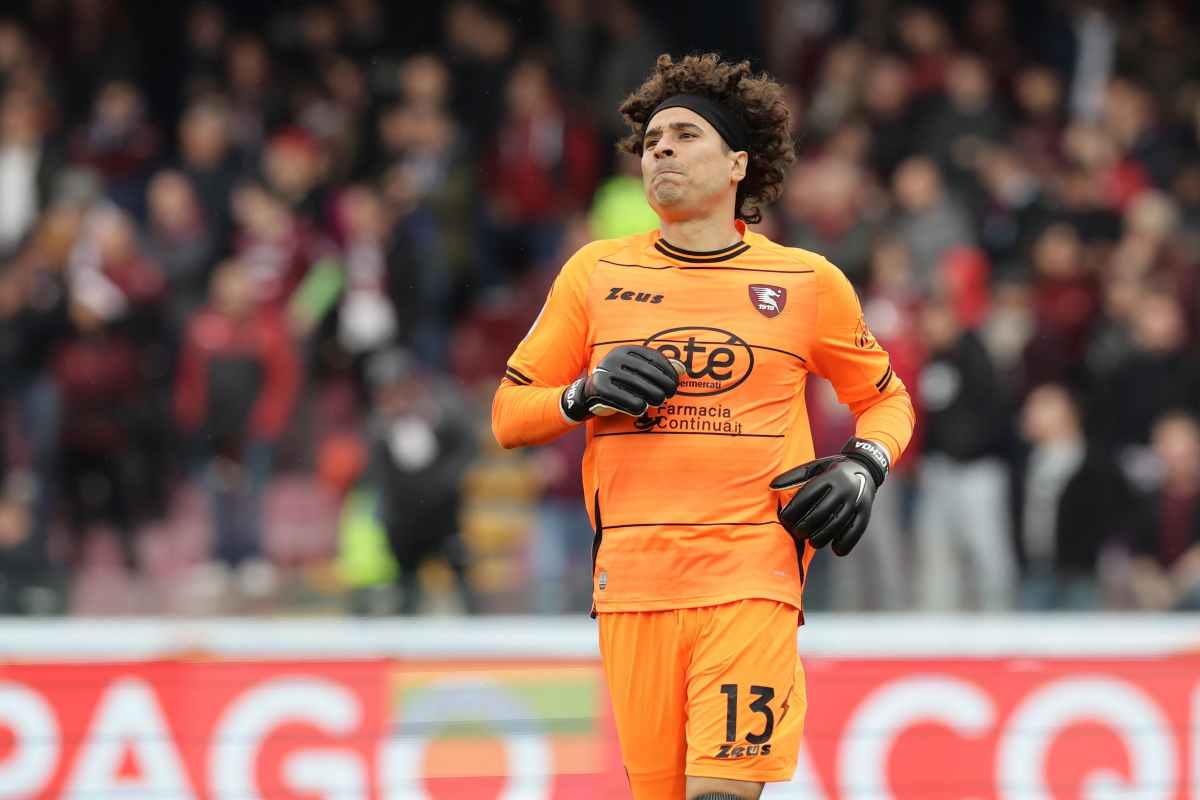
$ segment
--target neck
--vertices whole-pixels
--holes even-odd
[[[1197,492],[1197,488],[1196,477],[1192,475],[1176,475],[1174,476],[1169,476],[1164,486],[1165,493],[1171,497],[1188,498],[1194,496]]]
[[[722,249],[740,241],[741,237],[734,223],[734,218],[726,213],[683,220],[661,220],[661,236],[671,245],[682,249],[703,252]]]

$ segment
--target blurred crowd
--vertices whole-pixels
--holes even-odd
[[[582,243],[654,228],[635,160],[616,154],[620,100],[641,82],[659,53],[715,49],[768,70],[788,85],[800,159],[758,229],[778,241],[827,255],[857,286],[869,324],[919,405],[917,437],[877,499],[871,531],[851,559],[817,558],[805,599],[814,609],[1200,609],[1200,15],[1186,2],[964,0],[953,3],[803,0],[749,4],[732,19],[723,3],[464,0],[424,3],[422,15],[374,0],[153,5],[133,0],[36,0],[0,19],[0,613],[241,612],[339,608],[356,613],[572,611],[588,608],[590,531],[579,494],[580,432],[536,451],[503,452],[491,441],[487,410],[506,358],[533,318],[558,267]],[[835,452],[854,425],[827,385],[814,380],[808,391],[818,453]]]

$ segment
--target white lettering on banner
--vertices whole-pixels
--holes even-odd
[[[1171,736],[1171,727],[1152,698],[1128,682],[1107,676],[1081,676],[1062,679],[1039,688],[1028,695],[1012,715],[998,746],[996,779],[1001,800],[1052,800],[1056,795],[1047,785],[1045,774],[1046,757],[1055,738],[1069,725],[1081,722],[1101,722],[1118,734],[1130,756],[1132,777],[1129,784],[1114,770],[1096,769],[1085,779],[1079,796],[1087,800],[1134,798],[1141,800],[1167,800],[1176,796],[1177,778],[1176,746]]]
[[[979,737],[985,735],[994,723],[995,711],[992,700],[974,684],[950,676],[930,675],[914,675],[885,685],[864,699],[848,722],[839,748],[837,763],[840,796],[846,800],[889,800],[893,797],[887,776],[888,758],[893,742],[904,730],[915,722],[932,721],[942,722],[964,737]]]
[[[381,792],[386,800],[430,800],[424,784],[423,758],[432,734],[444,734],[445,729],[464,722],[480,724],[495,728],[507,756],[506,782],[496,800],[550,800],[554,764],[550,747],[543,733],[512,728],[538,725],[544,715],[528,706],[522,698],[492,681],[473,677],[451,677],[421,687],[418,697],[400,707],[392,737],[383,743],[380,754]]]
[[[215,727],[208,762],[209,779],[215,800],[262,800],[257,781],[257,758],[260,747],[273,730],[287,723],[306,723],[334,736],[350,736],[361,723],[362,710],[356,697],[345,688],[329,680],[313,676],[286,676],[267,681],[245,692],[232,703]],[[309,784],[314,770],[302,763],[305,758],[313,757],[328,765],[331,751],[327,748],[298,752],[289,757],[284,777],[300,777],[306,785],[303,790],[312,790]],[[339,770],[346,774],[353,772],[361,777],[366,771],[360,759],[348,750],[342,753]],[[348,796],[343,792],[329,789],[324,797],[330,799]]]
[[[807,744],[802,742],[799,752],[796,772],[788,783],[767,783],[760,797],[764,800],[827,800],[822,782],[812,761],[812,757]]]
[[[1200,800],[1200,683],[1193,689],[1192,698],[1190,723],[1191,735],[1191,763],[1190,774],[1191,790],[1190,797],[1194,800]]]
[[[43,789],[53,773],[60,754],[60,732],[58,723],[52,708],[39,694],[19,683],[0,681],[0,728],[11,730],[13,745],[6,759],[0,760],[0,783],[5,797],[33,796]]]
[[[103,694],[64,794],[65,800],[93,800],[98,797],[147,798],[171,797],[183,800],[196,797],[153,688],[145,681],[135,678],[124,678],[117,681]],[[121,776],[119,772],[126,751],[132,754],[138,772],[132,776]]]
[[[328,798],[368,798],[367,779],[361,758],[345,751],[332,749],[313,749],[305,752],[288,756],[283,765],[284,777],[290,787],[299,792],[316,794]]]

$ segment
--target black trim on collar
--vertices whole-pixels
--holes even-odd
[[[654,242],[655,249],[667,256],[676,260],[692,263],[713,263],[732,259],[744,253],[750,249],[750,245],[744,242],[737,242],[727,247],[712,251],[691,251],[673,246],[660,238]]]

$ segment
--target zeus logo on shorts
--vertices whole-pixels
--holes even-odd
[[[720,746],[714,758],[723,759],[735,759],[770,754],[772,744],[752,745],[745,746],[729,744],[724,744]]]

